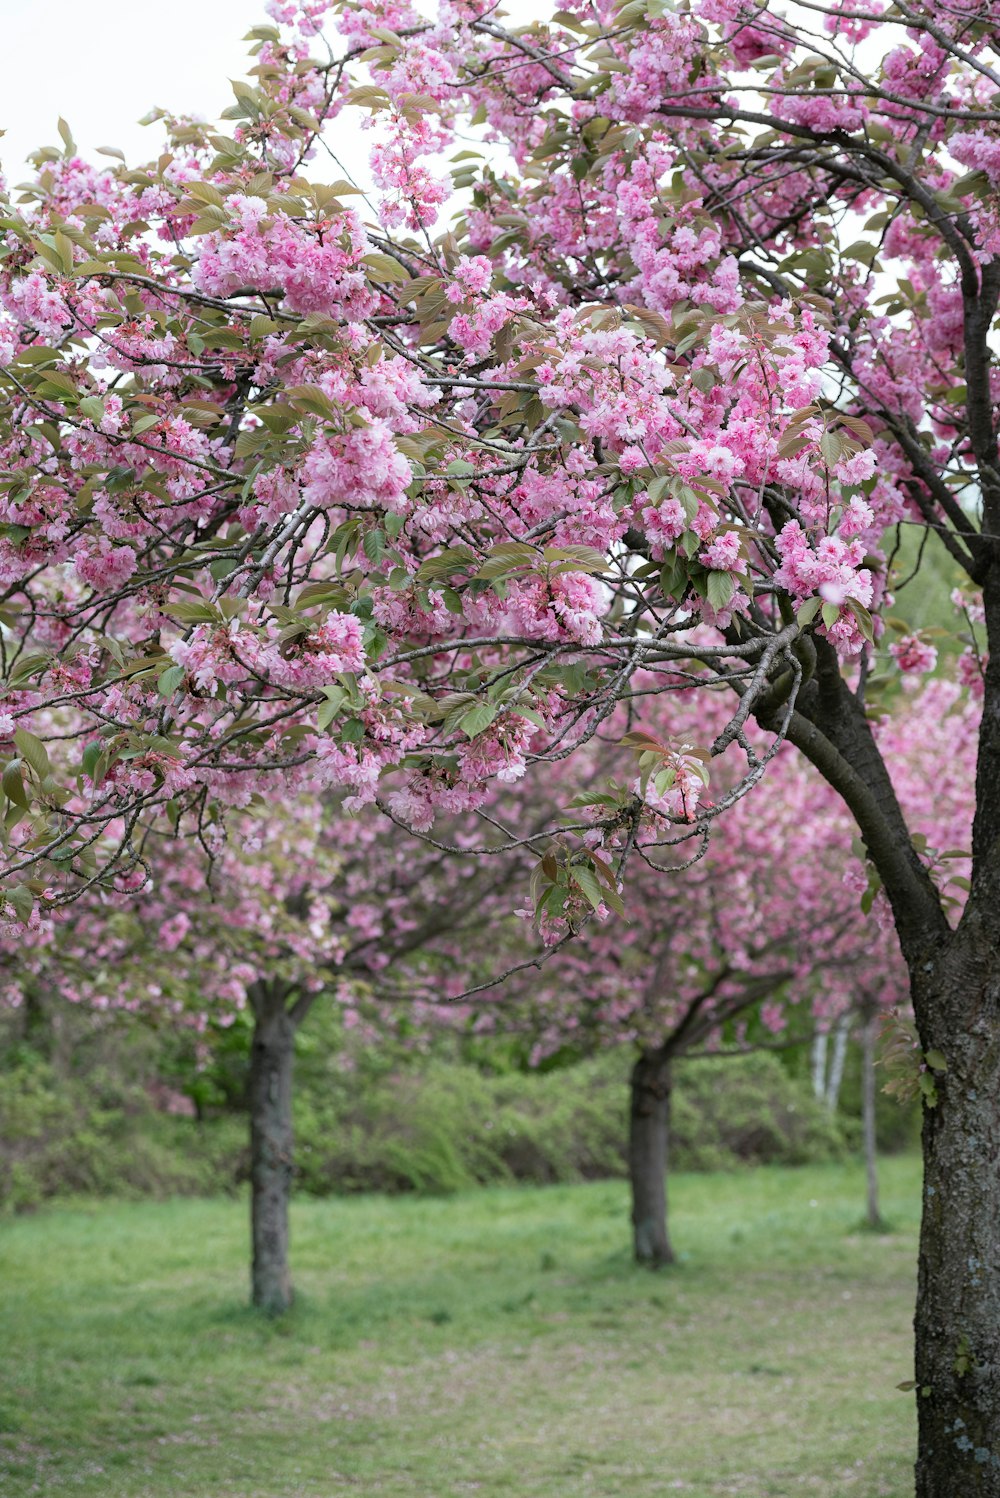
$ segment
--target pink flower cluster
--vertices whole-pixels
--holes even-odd
[[[356,214],[348,210],[323,225],[299,222],[279,212],[272,214],[263,199],[235,194],[226,201],[232,228],[202,237],[193,277],[196,287],[214,296],[227,297],[242,290],[281,291],[290,310],[304,314],[312,312],[358,320],[372,313],[378,301],[369,287],[360,261],[370,247]]]
[[[918,675],[933,671],[937,663],[938,653],[935,647],[917,635],[907,635],[889,644],[889,652],[902,673],[909,675]]]
[[[600,582],[583,573],[563,573],[554,575],[547,581],[541,578],[517,579],[510,584],[503,627],[528,639],[552,640],[567,637],[585,644],[597,644],[602,636],[601,618],[607,608],[607,600],[603,597]]]
[[[359,619],[351,615],[332,611],[326,615],[323,623],[308,633],[282,641],[278,624],[271,625],[263,638],[248,632],[243,649],[244,657],[252,669],[276,686],[298,691],[315,689],[328,684],[341,672],[361,672],[364,667],[363,627]]]
[[[790,521],[780,530],[775,543],[782,563],[774,575],[775,582],[786,588],[795,600],[800,602],[817,595],[825,602],[839,607],[838,617],[833,623],[821,625],[822,632],[846,655],[857,653],[863,647],[864,639],[857,617],[845,606],[850,599],[865,608],[872,602],[873,586],[870,570],[862,565],[865,553],[863,545],[857,540],[846,543],[837,536],[822,536],[814,546],[798,521]]]
[[[409,464],[395,445],[392,428],[384,420],[378,419],[367,426],[354,429],[341,436],[325,434],[319,437],[308,453],[301,469],[302,496],[308,503],[323,509],[338,507],[403,511],[407,506],[406,490],[413,478]]]
[[[121,588],[136,571],[137,563],[135,551],[129,546],[113,546],[108,534],[84,540],[75,550],[73,559],[77,575],[97,591],[114,592]]]
[[[12,280],[0,299],[5,308],[18,323],[29,325],[50,340],[57,340],[73,322],[72,314],[63,297],[39,271],[33,271],[26,276]]]
[[[526,308],[529,304],[524,298],[515,298],[503,292],[495,294],[479,305],[469,314],[462,313],[453,318],[449,327],[449,334],[462,349],[475,359],[483,358],[489,353],[493,338],[509,321],[516,311]]]

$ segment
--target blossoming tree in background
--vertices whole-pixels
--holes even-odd
[[[230,807],[340,787],[425,829],[439,812],[481,809],[491,781],[570,754],[623,703],[636,710],[631,734],[665,828],[697,850],[734,801],[753,789],[767,817],[767,755],[787,738],[846,801],[889,901],[910,979],[922,1053],[937,1078],[925,1128],[926,1191],[916,1332],[920,1495],[1000,1493],[1000,1083],[995,1011],[1000,972],[1000,471],[990,338],[1000,289],[997,3],[796,6],[792,19],[733,0],[695,0],[690,8],[576,3],[521,28],[475,0],[444,0],[430,17],[401,3],[278,2],[223,130],[169,121],[166,149],[147,167],[86,165],[71,145],[40,155],[36,185],[5,205],[0,283],[0,522],[6,908],[22,921],[96,883],[141,879],[151,828],[207,829]],[[903,525],[921,525],[983,594],[985,649],[968,657],[983,694],[969,899],[953,925],[866,718],[866,693]],[[708,744],[643,735],[636,674],[672,676],[732,691],[730,721]],[[372,115],[378,202],[371,207],[326,168],[351,109]],[[628,787],[606,811],[594,851],[624,890],[650,805]],[[547,864],[549,916],[578,897],[577,856]],[[732,743],[745,757],[740,780],[707,803],[708,763]],[[751,717],[772,741],[762,752],[746,730]]]
[[[288,1213],[294,1170],[292,1099],[295,1038],[318,1001],[339,1005],[345,1028],[364,1027],[371,1036],[386,1034],[388,1015],[374,1028],[370,996],[380,972],[454,927],[482,899],[495,899],[509,872],[474,860],[464,866],[416,843],[378,835],[392,824],[349,820],[317,801],[303,800],[270,812],[234,814],[226,837],[214,836],[207,849],[186,839],[152,839],[144,854],[148,878],[133,892],[88,891],[70,906],[24,926],[7,922],[0,934],[5,960],[0,1006],[19,1009],[35,995],[71,1005],[107,1020],[191,1033],[204,1050],[245,1011],[250,1018],[248,1084],[252,1301],[271,1315],[286,1310],[292,1301]]]
[[[518,1036],[536,1065],[565,1052],[577,1057],[611,1045],[632,1050],[629,1152],[634,1257],[654,1265],[672,1262],[665,1184],[669,1154],[670,1100],[674,1062],[692,1053],[742,1054],[750,1023],[756,1043],[786,1043],[861,1024],[868,1087],[865,1120],[870,1172],[874,1170],[872,1043],[880,1021],[908,1016],[906,975],[884,893],[866,876],[853,824],[841,800],[802,758],[785,747],[768,773],[768,817],[761,817],[755,798],[744,798],[728,812],[696,866],[669,884],[664,877],[677,853],[639,838],[626,923],[611,917],[596,872],[576,863],[577,892],[567,913],[555,918],[529,907],[512,917],[507,884],[456,907],[455,918],[372,981],[375,998],[415,1005],[423,1022],[466,1022],[476,1034]],[[960,907],[967,887],[967,844],[979,706],[948,679],[921,683],[913,670],[876,727],[879,744],[891,756],[906,809],[948,899]],[[690,738],[709,736],[725,722],[724,704],[678,680],[645,711]],[[557,797],[558,766],[538,772],[529,786],[491,799],[490,814],[502,821],[515,794],[523,815],[543,811]],[[606,785],[619,737],[612,719],[603,738],[573,763],[576,777],[595,786]],[[614,791],[597,790],[578,796],[597,822]],[[528,930],[533,914],[543,943],[561,948],[555,960],[543,965]],[[466,864],[454,858],[437,869],[439,880],[473,876]],[[436,903],[447,910],[454,898],[442,883]],[[724,758],[714,772],[724,785],[727,766]]]

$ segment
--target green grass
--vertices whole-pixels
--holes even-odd
[[[626,1190],[621,1183],[480,1191],[444,1199],[368,1198],[300,1202],[292,1220],[298,1300],[284,1322],[266,1322],[245,1309],[245,1204],[215,1200],[86,1207],[0,1221],[0,1493],[145,1498],[325,1498],[344,1492],[417,1498],[620,1498],[653,1495],[860,1498],[906,1498],[914,1442],[912,1398],[894,1387],[908,1377],[920,1165],[910,1157],[884,1164],[884,1209],[897,1231],[885,1239],[857,1231],[862,1199],[861,1169],[851,1165],[679,1177],[673,1187],[673,1229],[683,1262],[660,1275],[634,1269],[628,1258]]]

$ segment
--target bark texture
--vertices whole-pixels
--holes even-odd
[[[924,1047],[942,1051],[948,1070],[935,1072],[937,1103],[925,1108],[923,1125],[924,1189],[915,1334],[919,1436],[916,1481],[916,1498],[1000,1498],[1000,1025],[1000,958],[996,931],[982,945],[960,930],[940,955],[927,961],[915,978],[915,1000]],[[972,934],[983,937],[978,916],[973,911]],[[989,927],[1000,919],[1000,911],[990,911]]]
[[[288,1252],[289,1242],[288,1218],[293,1166],[292,1087],[295,1025],[284,1004],[267,989],[254,995],[255,1024],[250,1063],[251,1166],[252,1304],[270,1315],[281,1314],[291,1306],[292,1294]]]
[[[644,1052],[637,1060],[632,1070],[629,1145],[629,1163],[632,1205],[634,1255],[637,1262],[658,1268],[675,1261],[668,1233],[666,1179],[668,1164],[671,1077],[669,1060],[653,1052]]]

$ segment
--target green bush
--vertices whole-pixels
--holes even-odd
[[[154,1111],[144,1091],[133,1084],[118,1087],[99,1072],[85,1081],[58,1075],[51,1062],[25,1052],[17,1066],[0,1073],[0,1205],[17,1210],[31,1209],[50,1197],[81,1194],[130,1197],[212,1193],[233,1186],[237,1163],[245,1154],[245,1125],[237,1118],[218,1119],[203,1129],[194,1120],[171,1117]]]
[[[673,1166],[678,1169],[703,1170],[726,1168],[737,1162],[795,1165],[843,1157],[847,1147],[842,1122],[815,1098],[808,1084],[790,1075],[773,1054],[759,1053],[739,1058],[701,1058],[680,1063],[673,1098]]]
[[[541,1074],[504,1071],[494,1076],[454,1058],[406,1055],[398,1049],[361,1049],[351,1058],[325,1032],[326,1019],[302,1036],[295,1088],[297,1189],[315,1195],[369,1191],[449,1192],[480,1184],[520,1181],[542,1184],[620,1176],[625,1170],[630,1054],[623,1050]],[[177,1061],[155,1044],[109,1030],[102,1045],[93,1039],[53,1060],[26,1046],[8,1048],[0,1075],[0,1207],[27,1210],[51,1197],[73,1194],[116,1196],[203,1194],[232,1189],[247,1176],[247,1120],[239,1108],[215,1106],[198,1119],[167,1115],[154,1108],[154,1084],[178,1079]],[[837,1158],[846,1152],[844,1129],[812,1097],[807,1081],[790,1074],[772,1054],[684,1061],[675,1067],[671,1167],[680,1170],[718,1169],[763,1162],[794,1164]],[[214,1094],[240,1099],[239,1066],[229,1057],[230,1080]]]
[[[353,1086],[342,1074],[324,1094],[299,1088],[296,1105],[297,1164],[302,1188],[312,1193],[409,1190],[447,1192],[476,1184],[514,1180],[542,1184],[617,1176],[625,1171],[629,1058],[623,1051],[542,1075],[508,1073],[495,1078],[453,1063],[432,1061]],[[742,1163],[802,1163],[843,1157],[847,1144],[837,1121],[769,1054],[693,1061],[678,1066],[673,1098],[672,1167],[684,1170],[731,1168]]]
[[[487,1182],[522,1181],[541,1184],[618,1175],[623,1170],[624,1075],[593,1063],[543,1076],[508,1074],[493,1078],[454,1063],[432,1062],[388,1075],[345,1097],[344,1088],[321,1097],[300,1090],[296,1106],[297,1161],[302,1186],[312,1192],[375,1190],[449,1191]]]

